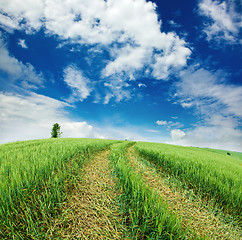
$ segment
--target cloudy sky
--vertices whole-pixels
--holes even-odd
[[[125,0],[0,0],[0,143],[22,140],[45,138],[49,138],[52,126],[56,121],[60,124],[64,137],[86,137],[139,140],[242,151],[242,118],[241,37],[241,9],[240,0],[171,0],[167,1]]]

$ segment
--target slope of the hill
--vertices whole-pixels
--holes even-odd
[[[164,144],[139,142],[90,139],[47,139],[12,143],[0,145],[0,239],[96,239],[222,239],[241,239],[242,174],[241,157],[240,153],[219,150],[177,146]]]

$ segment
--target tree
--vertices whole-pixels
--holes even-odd
[[[61,136],[62,132],[60,132],[60,128],[61,126],[57,123],[55,123],[52,128],[51,134],[51,138],[59,138]]]

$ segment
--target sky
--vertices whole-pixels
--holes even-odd
[[[61,125],[62,137],[122,139],[166,143],[187,146],[206,147],[242,151],[242,114],[241,25],[241,0],[161,0],[157,1],[135,0],[7,0],[0,0],[0,143],[22,140],[49,138],[52,126],[56,122]]]

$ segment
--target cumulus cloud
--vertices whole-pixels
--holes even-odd
[[[63,132],[62,137],[73,138],[104,138],[104,136],[98,133],[92,125],[90,125],[86,122],[78,122],[70,121],[71,120],[67,121],[60,122],[61,127],[62,131]]]
[[[186,135],[185,132],[181,131],[183,130],[178,129],[174,129],[170,131],[171,137],[173,142],[179,141],[180,140]]]
[[[24,64],[20,61],[19,61],[13,56],[11,56],[3,39],[1,39],[1,34],[0,37],[0,73],[1,71],[6,74],[10,78],[7,78],[7,84],[9,84],[9,82],[15,82],[13,83],[19,82],[21,87],[28,88],[36,88],[42,85],[44,81],[44,77],[43,77],[42,73],[37,73],[33,66],[30,63]]]
[[[6,26],[13,31],[16,29],[21,30],[19,29],[24,30],[28,33],[35,31],[37,31],[41,28],[44,15],[43,13],[45,2],[49,2],[47,1],[41,0],[37,0],[33,1],[29,0],[20,1],[16,0],[4,1],[6,0],[0,0],[0,23],[2,26]]]
[[[165,53],[164,55],[160,54],[156,54],[154,55],[155,61],[153,65],[153,76],[158,79],[167,79],[172,69],[173,70],[178,69],[186,65],[186,62],[189,57],[191,53],[190,49],[184,47],[185,43],[186,42],[180,39],[173,33],[169,33],[164,37],[164,41],[166,38],[167,44],[167,45],[165,49]]]
[[[139,88],[143,87],[147,87],[146,84],[140,83],[138,85]]]
[[[167,121],[159,120],[157,120],[156,123],[158,125],[167,125]]]
[[[23,48],[27,49],[28,48],[24,39],[19,39],[18,44],[20,46]]]
[[[162,32],[162,23],[156,12],[156,4],[151,1],[141,0],[111,0],[107,1],[101,0],[92,0],[88,1],[84,0],[65,0],[61,1],[57,0],[38,0],[34,2],[29,0],[24,0],[20,1],[14,0],[0,0],[0,26],[10,33],[15,30],[24,31],[28,34],[32,34],[43,27],[46,34],[58,36],[58,38],[66,44],[60,43],[58,47],[71,43],[78,46],[78,44],[88,46],[94,50],[98,50],[98,54],[105,56],[105,60],[102,60],[101,66],[99,74],[99,78],[111,84],[107,86],[104,103],[108,103],[112,97],[116,102],[130,99],[132,92],[120,79],[127,81],[131,80],[134,75],[145,72],[148,77],[166,80],[172,72],[176,71],[185,66],[191,52],[185,41],[180,38],[173,32],[169,33]],[[88,80],[83,73],[72,67],[64,70],[64,77],[66,84],[74,91],[69,101],[85,100],[90,94],[92,89]],[[20,72],[27,72],[28,69],[34,69],[31,65],[27,65],[27,69],[17,59],[9,61],[14,65],[18,65],[15,76],[21,76]],[[6,63],[11,59],[6,59],[9,55],[7,52],[5,59],[1,62],[5,62],[5,68],[9,71],[14,69]],[[18,44],[24,48],[27,47],[26,43],[21,39]],[[30,83],[25,80],[25,85],[30,87]],[[93,64],[88,58],[90,65]],[[77,72],[77,76],[72,75]],[[38,74],[32,75],[32,78]],[[93,54],[90,50],[89,54]],[[21,70],[23,67],[25,71]]]
[[[158,120],[157,119],[156,124],[160,126],[164,126],[168,129],[175,128],[179,128],[184,126],[183,124],[179,122],[167,121],[162,120]]]
[[[29,0],[21,0],[23,1],[12,0],[6,1],[0,0],[1,6],[1,12],[0,23],[13,31],[15,29],[23,30],[29,33],[37,31],[44,25],[46,33],[56,35],[65,40],[70,40],[75,43],[92,45],[96,44],[101,45],[109,52],[111,58],[102,72],[103,77],[111,77],[116,74],[125,73],[129,76],[136,71],[140,71],[143,67],[149,69],[152,77],[159,79],[163,79],[167,78],[171,70],[178,69],[185,66],[191,52],[186,46],[186,42],[173,33],[167,33],[161,32],[161,23],[156,12],[156,4],[150,1],[140,0],[111,0],[107,1],[95,0],[75,0],[71,1],[67,0],[38,0],[34,2]]]
[[[119,73],[123,72],[127,72],[127,74],[131,73],[135,70],[138,70],[143,68],[146,61],[151,58],[152,52],[148,51],[144,48],[140,47],[132,47],[128,45],[128,46],[122,48],[116,51],[118,52],[115,56],[115,60],[111,61],[110,62],[103,71],[103,75],[106,77]]]
[[[77,68],[74,66],[68,66],[64,71],[64,81],[72,90],[72,94],[69,100],[70,101],[75,101],[77,100],[82,101],[87,98],[90,94],[92,90],[92,89],[90,86],[90,81],[88,78],[84,77],[82,71]]]
[[[200,15],[205,16],[209,22],[205,24],[203,31],[206,33],[208,41],[213,40],[219,41],[224,40],[229,44],[239,43],[239,34],[241,26],[241,18],[240,13],[235,12],[235,1],[228,0],[226,1],[218,1],[206,0],[202,0],[199,4],[199,11]]]
[[[6,31],[10,33],[12,33],[15,31],[13,30],[19,29],[19,25],[18,22],[15,21],[11,19],[11,18],[0,13],[0,26]]]
[[[177,28],[180,28],[181,26],[181,25],[177,23],[173,20],[171,20],[169,21],[168,22],[171,27]]]
[[[51,98],[46,96],[33,93],[29,93],[28,95],[16,95],[4,93],[0,93],[0,123],[1,121],[0,130],[0,143],[4,143],[12,141],[45,138],[50,137],[50,132],[53,124],[57,122],[61,125],[61,129],[63,132],[63,137],[102,137],[94,128],[94,127],[85,122],[76,122],[69,119],[67,115],[66,107],[71,107],[68,103]]]

